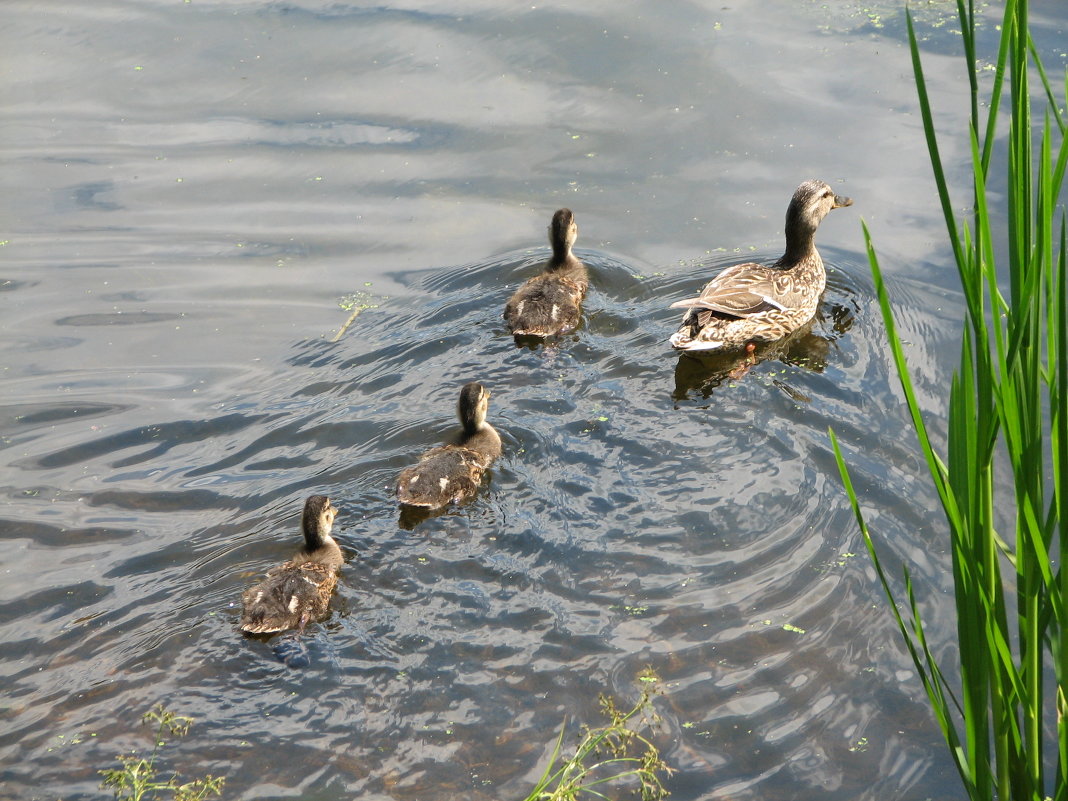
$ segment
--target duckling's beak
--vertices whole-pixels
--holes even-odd
[[[836,208],[852,206],[853,202],[852,198],[836,195],[835,194],[832,208]]]

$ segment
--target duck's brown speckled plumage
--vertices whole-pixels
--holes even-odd
[[[397,480],[397,498],[402,505],[434,509],[467,499],[477,491],[484,472],[501,454],[501,441],[499,435],[485,420],[490,394],[481,384],[472,382],[462,388],[458,404],[458,413],[463,429],[456,442],[433,448],[424,453],[417,464],[403,470]]]
[[[808,322],[814,315],[825,287],[826,277],[823,262],[814,244],[814,235],[821,221],[831,209],[851,205],[851,199],[835,195],[832,189],[823,181],[811,180],[800,185],[793,196],[786,216],[786,252],[775,264],[768,266],[752,263],[730,266],[705,286],[699,296],[670,304],[672,308],[688,308],[679,329],[671,338],[673,348],[687,351],[728,350],[744,347],[751,343],[773,341],[784,337]]]
[[[554,214],[549,230],[549,238],[553,252],[542,273],[526,281],[507,302],[503,315],[513,335],[547,337],[572,331],[580,324],[581,304],[588,288],[588,277],[585,265],[572,254],[571,249],[577,237],[578,228],[571,210],[564,208]]]
[[[330,533],[337,511],[326,496],[316,495],[306,499],[302,520],[302,526],[306,544],[291,560],[270,570],[263,581],[245,591],[242,597],[243,609],[240,626],[243,631],[255,634],[273,633],[290,629],[303,629],[307,623],[325,617],[331,595],[337,581],[337,572],[343,562],[342,552]]]

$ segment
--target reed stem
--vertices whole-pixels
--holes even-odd
[[[912,386],[880,266],[866,226],[864,235],[890,347],[921,448],[944,511],[950,537],[960,663],[960,704],[955,703],[956,682],[948,679],[932,656],[907,567],[904,578],[912,619],[907,623],[896,607],[895,593],[881,566],[875,542],[866,525],[837,440],[831,435],[843,482],[902,637],[912,657],[970,799],[1068,799],[1068,649],[1065,635],[1068,576],[1053,561],[1068,552],[1064,524],[1068,492],[1068,337],[1065,212],[1061,198],[1068,153],[1063,116],[1028,29],[1028,0],[1006,0],[996,65],[989,98],[981,103],[973,0],[957,0],[968,72],[973,206],[970,223],[958,224],[940,155],[931,106],[912,18],[907,16],[909,40],[925,136],[966,307],[959,364],[950,388],[946,461],[934,450]],[[1009,78],[1007,154],[1004,165],[1007,189],[995,211],[987,204],[1005,75]],[[1044,91],[1042,124],[1033,124],[1029,71],[1039,74]],[[1006,243],[1009,263],[999,271],[995,261],[995,238]],[[997,531],[997,520],[1012,520],[1013,535],[1004,539]],[[995,232],[996,210],[1006,219],[1004,232]],[[1012,474],[1009,486],[995,484],[995,475]],[[1047,702],[1049,687],[1056,687],[1054,708]],[[996,512],[1011,503],[1009,515]]]

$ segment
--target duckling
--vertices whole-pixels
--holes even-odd
[[[314,495],[307,499],[303,510],[302,527],[306,544],[291,560],[270,570],[262,582],[245,591],[242,597],[243,609],[240,625],[242,631],[258,634],[278,632],[295,628],[302,630],[309,621],[320,619],[326,615],[329,599],[337,581],[337,572],[343,562],[343,556],[339,546],[330,534],[337,510],[326,496]]]
[[[588,288],[588,277],[585,265],[572,254],[571,249],[577,237],[578,229],[571,209],[563,208],[555,212],[548,230],[552,253],[542,273],[526,281],[507,302],[503,315],[513,335],[546,337],[570,332],[579,325],[582,301]]]
[[[699,296],[671,303],[671,308],[687,308],[679,329],[669,340],[673,348],[686,351],[729,350],[744,347],[751,356],[756,343],[777,340],[798,329],[814,316],[825,287],[826,275],[822,260],[814,244],[814,235],[820,223],[831,209],[853,205],[850,198],[836,195],[828,184],[817,180],[809,180],[801,184],[794,193],[786,214],[786,250],[783,256],[771,266],[749,263],[735,265],[726,269],[704,287]]]
[[[418,463],[401,471],[396,488],[398,500],[402,505],[436,509],[453,502],[465,500],[476,492],[484,472],[501,454],[501,440],[494,428],[485,421],[490,393],[481,383],[473,382],[464,385],[460,393],[457,410],[463,429],[454,443],[433,448],[422,454]]]

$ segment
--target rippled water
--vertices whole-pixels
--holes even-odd
[[[521,798],[544,764],[562,721],[595,722],[598,693],[634,699],[636,674],[649,664],[665,680],[658,745],[677,773],[668,784],[675,799],[956,796],[954,771],[887,613],[837,478],[826,429],[838,432],[892,569],[905,560],[921,588],[936,647],[953,660],[943,530],[914,448],[877,319],[857,219],[868,219],[883,253],[921,399],[937,425],[961,317],[915,111],[899,15],[803,3],[541,6],[501,12],[496,4],[168,3],[14,4],[4,39],[8,100],[0,118],[5,167],[0,265],[2,319],[0,668],[7,702],[0,714],[0,791],[9,798],[99,798],[97,769],[148,743],[138,719],[157,700],[198,721],[167,764],[188,774],[227,774],[227,798]],[[674,355],[665,343],[681,315],[666,308],[730,262],[778,257],[785,204],[800,178],[825,177],[857,201],[827,218],[818,237],[830,285],[814,326],[736,380],[725,365]],[[235,632],[240,591],[294,550],[303,497],[328,492],[342,511],[335,532],[348,556],[329,620],[305,632],[308,668],[288,668],[277,656],[289,639],[249,640]],[[505,450],[474,502],[422,520],[401,519],[390,491],[397,472],[454,430],[456,391],[468,379],[486,383]],[[574,208],[592,284],[581,329],[551,346],[515,344],[498,317],[508,294],[547,257],[543,229],[555,207]],[[957,39],[931,21],[926,47],[936,97],[953,97]],[[1059,70],[1064,14],[1037,22],[1036,39]],[[964,143],[948,142],[943,154],[964,157]],[[353,306],[363,311],[332,343]]]

